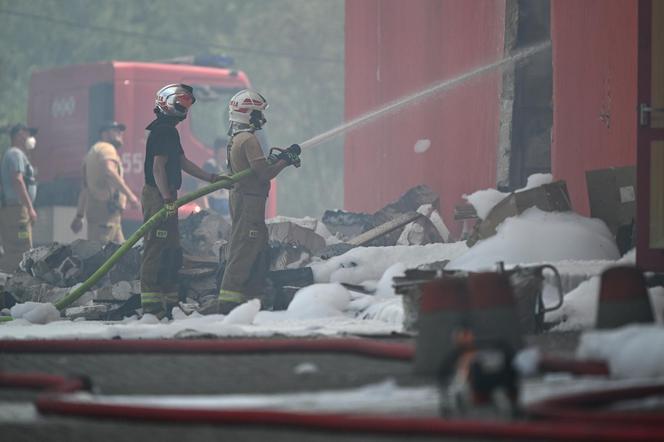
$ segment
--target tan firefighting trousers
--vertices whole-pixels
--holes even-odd
[[[99,241],[103,243],[112,242],[119,243],[123,243],[125,240],[122,230],[121,221],[121,213],[118,209],[110,213],[108,201],[99,200],[89,195],[86,209],[87,231],[88,240],[92,240]]]
[[[178,304],[178,272],[182,264],[182,251],[180,244],[177,213],[164,219],[159,223],[144,236],[144,245],[141,268],[141,301],[144,313],[152,313],[159,317],[170,314],[172,308]],[[144,221],[146,221],[163,207],[164,203],[160,193],[156,187],[145,185],[141,197]]]
[[[32,230],[27,208],[21,205],[11,205],[0,208],[0,235],[4,250],[4,255],[0,256],[0,271],[8,273],[14,272],[18,267],[24,253],[32,248]]]
[[[231,236],[226,265],[218,299],[223,302],[235,302],[239,303],[255,297],[262,298],[269,265],[268,233],[265,221],[265,208],[267,197],[254,194],[241,193],[235,190],[230,190],[229,206],[232,223]]]

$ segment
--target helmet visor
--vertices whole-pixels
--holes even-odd
[[[177,96],[177,102],[182,106],[188,109],[192,105],[196,102],[196,100],[194,96],[190,94],[181,94]]]
[[[195,98],[192,94],[186,93],[176,95],[173,101],[173,105],[174,109],[184,115],[188,113],[189,108],[196,102]]]

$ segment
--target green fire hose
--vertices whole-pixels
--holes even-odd
[[[251,173],[251,169],[247,169],[230,176],[225,176],[220,180],[186,195],[176,200],[170,208],[163,207],[149,219],[114,252],[108,260],[85,281],[67,294],[66,296],[54,304],[57,309],[61,311],[78,299],[85,293],[110,270],[113,266],[143,235],[154,227],[157,223],[168,215],[169,210],[176,210],[181,206],[210,193],[220,189],[230,188],[236,183]],[[8,316],[0,316],[0,323],[10,321],[14,318]],[[176,213],[170,216],[177,216]]]
[[[101,266],[85,281],[66,295],[66,296],[54,304],[57,309],[61,311],[78,299],[91,287],[104,276],[123,255],[142,237],[160,221],[168,215],[169,208],[163,207],[149,219],[121,245],[102,266]],[[240,172],[222,179],[216,182],[188,194],[177,199],[173,204],[175,210],[181,206],[210,193],[223,188],[227,189],[240,180],[251,173],[251,169],[247,169]],[[169,210],[173,210],[172,206]]]

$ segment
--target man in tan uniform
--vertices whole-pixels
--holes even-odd
[[[295,155],[281,155],[269,162],[264,154],[255,131],[260,130],[266,121],[262,112],[269,107],[264,97],[253,90],[243,90],[230,99],[229,112],[231,141],[228,146],[228,164],[230,173],[234,174],[250,168],[254,172],[236,184],[230,192],[229,202],[232,227],[227,262],[216,306],[205,306],[202,310],[206,313],[218,312],[226,314],[236,306],[248,300],[262,295],[269,266],[268,232],[265,223],[265,208],[270,186],[270,180],[275,177],[286,167],[291,164],[299,166],[299,145]]]
[[[87,239],[105,243],[110,242],[123,243],[124,239],[121,223],[122,212],[128,200],[133,207],[138,207],[139,201],[124,181],[122,163],[117,151],[123,144],[123,135],[126,128],[124,124],[111,121],[103,124],[100,128],[100,140],[92,146],[85,158],[83,166],[83,185],[79,196],[76,216],[70,225],[72,232],[77,233],[81,230],[83,217],[87,220]]]

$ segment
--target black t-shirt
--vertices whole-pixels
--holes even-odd
[[[168,158],[166,164],[166,172],[169,188],[174,189],[180,189],[182,183],[181,164],[181,157],[184,153],[180,140],[179,134],[175,126],[178,121],[164,118],[157,118],[145,128],[150,131],[146,145],[146,154],[144,168],[145,183],[156,187],[153,171],[154,156],[165,156]]]

